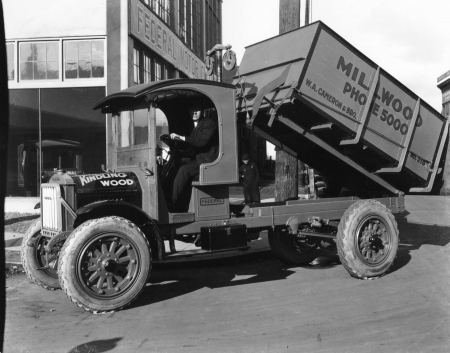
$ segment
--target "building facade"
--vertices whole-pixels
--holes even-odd
[[[133,85],[171,78],[207,78],[204,69],[204,56],[206,51],[221,41],[221,0],[79,0],[75,2],[46,0],[3,0],[8,67],[8,79],[10,110],[10,121],[8,151],[7,196],[38,196],[40,182],[45,180],[44,171],[49,172],[59,167],[74,172],[94,173],[101,172],[101,165],[108,165],[106,116],[92,109],[93,105],[104,96]]]

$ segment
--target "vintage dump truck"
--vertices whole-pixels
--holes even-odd
[[[315,260],[323,246],[335,245],[344,268],[356,279],[374,279],[387,273],[396,256],[399,239],[397,224],[393,214],[405,211],[404,193],[430,193],[439,172],[443,148],[448,132],[448,120],[320,21],[310,25],[247,47],[234,84],[194,79],[175,79],[134,86],[106,97],[93,107],[108,115],[108,164],[102,173],[70,176],[62,170],[41,188],[41,217],[29,230],[23,243],[22,256],[26,272],[36,283],[48,289],[63,289],[71,300],[79,306],[94,313],[118,310],[130,304],[144,290],[153,262],[228,250],[246,250],[261,231],[267,232],[271,249],[280,260],[291,265],[303,265]],[[328,198],[261,203],[242,206],[230,204],[229,186],[238,183],[238,126],[244,126],[326,175],[340,188],[345,188],[351,196],[339,197],[339,192]],[[215,161],[201,165],[198,180],[193,180],[187,191],[185,211],[170,213],[168,207],[175,174],[183,160],[191,158],[184,145],[167,137],[169,131],[185,136],[194,128],[186,109],[194,102],[201,102],[207,115],[217,121],[219,140],[219,156]],[[161,163],[158,153],[165,144],[170,149],[167,159]],[[190,249],[184,252],[176,248],[177,241],[192,243]]]

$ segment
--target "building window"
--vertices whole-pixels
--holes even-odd
[[[192,48],[195,53],[201,57],[203,57],[205,51],[207,51],[203,49],[203,29],[202,4],[202,0],[195,0],[193,10],[194,15],[193,18],[192,33],[193,41]]]
[[[140,61],[140,50],[139,50],[135,48],[133,50],[133,57],[134,77],[134,83],[136,84],[140,84],[141,82],[141,78],[140,80],[141,75],[140,70],[141,72]]]
[[[23,42],[19,44],[20,72],[20,80],[48,80],[59,79],[59,42]]]
[[[187,1],[189,0],[179,0],[179,28],[178,33],[180,38],[185,42],[188,40],[186,35],[187,23]]]
[[[154,0],[152,1],[153,5],[153,9],[156,14],[165,22],[170,26],[171,22],[170,16],[171,12],[170,0]]]
[[[143,0],[144,3],[170,27],[173,21],[172,20],[172,11],[173,5],[172,5],[174,0]]]
[[[149,51],[146,51],[141,48],[136,48],[136,46],[133,50],[134,83],[134,84],[147,83],[167,79],[174,77],[174,68],[159,57],[156,56]]]
[[[14,80],[15,78],[15,60],[14,43],[6,43],[7,61],[7,68],[8,80]]]
[[[147,83],[152,81],[151,72],[151,58],[145,54],[144,55],[144,83]]]
[[[202,10],[202,0],[179,0],[179,26],[178,33],[183,42],[199,56],[203,56],[203,44],[202,29],[203,25]]]
[[[207,47],[206,50],[210,50],[217,44],[221,42],[221,5],[218,0],[206,0],[206,7],[205,11],[206,21],[206,43]]]
[[[105,55],[104,40],[82,40],[78,41],[64,41],[64,63],[65,77],[66,79],[95,78],[104,78],[104,73],[105,61],[104,57]]]
[[[163,79],[165,78],[162,75],[162,65],[158,62],[155,59],[155,81],[159,81]]]

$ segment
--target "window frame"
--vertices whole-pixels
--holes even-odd
[[[37,39],[11,39],[5,42],[12,44],[14,44],[14,70],[15,76],[13,80],[8,80],[8,89],[15,89],[42,88],[59,88],[82,87],[106,87],[108,69],[106,57],[107,53],[107,43],[106,36],[86,36],[84,37],[69,37],[51,38],[45,37]],[[63,55],[64,41],[73,41],[75,40],[83,40],[88,41],[99,40],[103,40],[104,56],[104,77],[95,77],[87,79],[64,79],[65,74],[60,74],[64,71]],[[50,79],[26,80],[20,79],[20,43],[52,42],[59,41],[58,60],[58,69],[60,70],[59,79]]]
[[[62,68],[61,65],[62,57],[61,50],[62,52],[61,45],[61,40],[25,40],[23,41],[18,41],[18,49],[17,72],[18,72],[17,76],[18,82],[35,82],[33,83],[42,82],[58,82],[62,81],[62,77],[61,72]],[[21,61],[22,49],[22,45],[29,44],[33,45],[34,44],[46,44],[49,43],[57,43],[57,54],[58,58],[57,62],[58,74],[58,78],[32,79],[23,79],[22,76],[21,63],[32,63],[45,62],[47,67],[48,60],[42,61],[33,60],[29,61]],[[48,75],[48,71],[46,67],[46,76]],[[46,47],[46,55],[47,53],[47,45]],[[33,77],[34,75],[34,68],[33,70]]]
[[[106,55],[106,40],[104,39],[80,38],[82,39],[68,39],[62,40],[62,62],[61,62],[63,73],[64,71],[63,77],[63,81],[84,80],[93,80],[106,79],[106,60],[107,62]],[[80,60],[77,60],[77,73],[78,77],[74,78],[66,78],[66,52],[67,54],[66,45],[68,43],[73,43],[75,42],[90,42],[91,50],[90,63],[91,61],[91,77],[79,77],[79,73],[78,68]],[[103,42],[103,77],[93,77],[93,62],[94,60],[92,56],[92,42]],[[78,53],[79,55],[79,50]]]
[[[145,6],[149,9],[170,28],[173,28],[174,24],[173,17],[173,13],[175,9],[174,0],[141,0]]]
[[[146,49],[137,43],[135,43],[133,49],[133,84],[135,85],[145,83],[155,82],[161,80],[169,79],[174,77],[175,68],[169,63],[165,60],[151,51]],[[161,71],[161,77],[157,77],[157,65],[160,65]],[[138,52],[139,60],[139,66],[135,65],[135,56]],[[140,77],[139,78],[139,82],[136,81],[136,76]],[[150,81],[146,80],[150,77]],[[147,69],[150,68],[150,71]]]

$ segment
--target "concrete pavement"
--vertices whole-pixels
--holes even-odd
[[[92,315],[71,304],[62,291],[46,291],[30,282],[25,276],[10,276],[7,280],[4,352],[101,352],[320,352],[332,353],[365,352],[448,352],[450,345],[450,288],[448,280],[450,273],[450,197],[420,196],[406,196],[407,211],[396,216],[400,233],[398,256],[387,275],[375,281],[362,281],[351,278],[339,262],[326,266],[287,266],[272,257],[247,261],[243,258],[222,263],[218,266],[211,263],[155,268],[143,293],[131,306],[119,312],[103,315]]]

